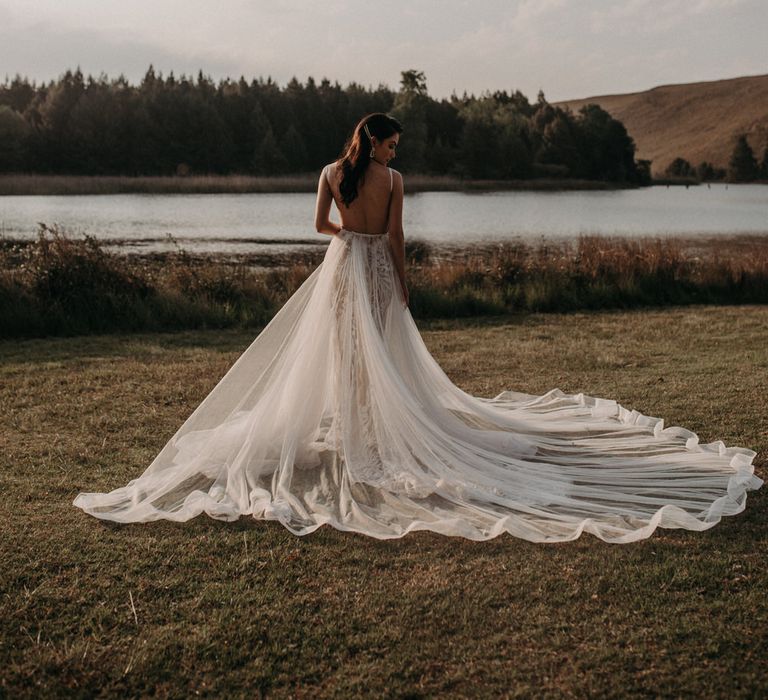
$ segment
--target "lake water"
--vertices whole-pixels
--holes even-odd
[[[406,237],[442,243],[471,243],[511,240],[538,241],[544,239],[574,238],[585,232],[624,236],[760,233],[768,236],[768,186],[712,184],[686,188],[659,186],[634,190],[547,192],[515,191],[493,192],[435,192],[406,195],[403,218]],[[174,247],[167,237],[169,233],[188,251],[256,252],[263,249],[282,250],[327,243],[329,237],[315,233],[313,223],[315,197],[314,193],[154,195],[153,194],[38,196],[0,196],[0,232],[8,237],[34,237],[38,222],[57,223],[73,234],[84,233],[117,242],[126,250],[166,250]],[[338,212],[332,207],[332,219],[339,221]]]

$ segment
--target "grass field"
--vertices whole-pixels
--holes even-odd
[[[102,335],[0,342],[2,479],[0,697],[125,696],[190,697],[597,697],[760,697],[768,693],[767,489],[749,494],[746,510],[703,533],[661,529],[640,544],[609,545],[587,534],[572,543],[533,544],[504,535],[483,544],[419,531],[387,542],[325,528],[299,539],[273,521],[218,522],[204,516],[184,524],[164,522],[116,526],[94,519],[70,505],[78,491],[110,490],[138,475],[253,338],[253,332],[229,329],[160,334]],[[553,388],[614,398],[622,404],[697,432],[704,443],[716,440],[757,450],[756,474],[767,478],[768,306],[694,307],[665,310],[526,315],[419,324],[429,348],[459,387],[489,397],[507,388],[539,394]]]

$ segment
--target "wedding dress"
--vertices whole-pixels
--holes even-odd
[[[142,475],[110,493],[80,493],[73,503],[95,517],[118,522],[168,520],[185,521],[200,514],[231,521],[243,515],[277,520],[295,535],[308,534],[324,524],[382,539],[400,537],[413,530],[426,530],[482,541],[505,532],[535,542],[571,541],[586,531],[608,542],[624,543],[649,537],[657,527],[704,530],[745,508],[747,491],[759,489],[763,481],[754,475],[754,450],[713,442],[702,445],[694,432],[626,408],[612,400],[553,389],[541,396],[506,390],[491,398],[474,397],[454,385],[429,353],[402,296],[387,236],[343,229],[330,240],[324,259],[175,433]]]

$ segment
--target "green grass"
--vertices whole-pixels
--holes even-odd
[[[749,493],[746,511],[702,533],[659,529],[648,541],[611,546],[587,534],[573,543],[535,544],[504,535],[482,544],[420,531],[388,542],[325,528],[298,539],[274,521],[219,522],[203,516],[183,524],[164,522],[118,526],[96,520],[70,505],[78,491],[114,489],[139,474],[253,338],[253,331],[228,329],[167,334],[102,335],[1,342],[0,347],[1,472],[0,696],[355,697],[759,697],[768,689],[767,516],[765,489]],[[768,448],[765,403],[768,387],[768,306],[709,307],[664,310],[531,315],[421,323],[427,345],[452,379],[465,390],[489,397],[507,388],[539,394],[554,388],[606,397],[697,432],[701,439],[757,449],[756,472],[765,479]]]

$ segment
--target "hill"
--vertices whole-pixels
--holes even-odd
[[[713,81],[659,86],[642,92],[598,96],[552,103],[576,112],[586,103],[596,103],[624,124],[637,145],[637,157],[652,160],[652,172],[659,175],[675,157],[681,156],[695,166],[705,159],[718,167],[727,167],[736,137],[744,132],[759,161],[768,143],[768,74]]]

